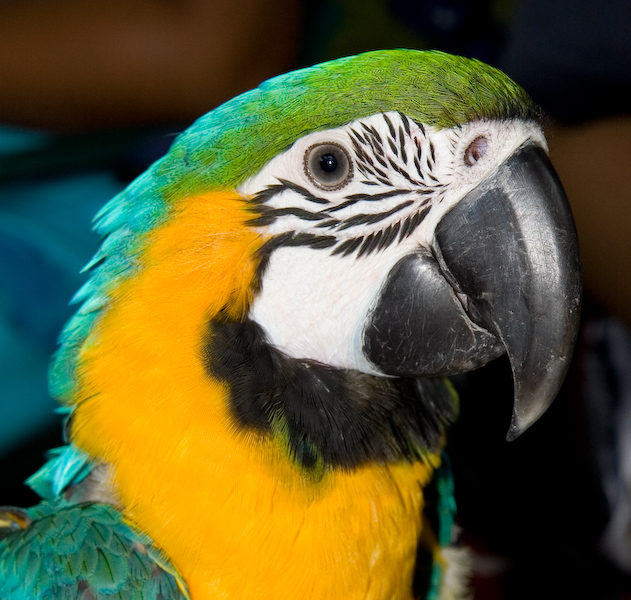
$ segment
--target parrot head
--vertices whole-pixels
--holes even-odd
[[[106,238],[88,267],[90,278],[74,299],[81,305],[64,330],[50,375],[52,393],[67,410],[70,446],[31,485],[52,484],[53,496],[70,493],[77,502],[111,502],[173,560],[194,597],[277,598],[409,597],[419,544],[433,555],[450,541],[452,503],[425,502],[424,492],[441,460],[446,425],[456,417],[458,401],[443,378],[477,368],[506,352],[515,382],[514,410],[508,437],[515,438],[544,412],[563,382],[577,333],[580,303],[580,266],[575,229],[564,192],[550,164],[538,112],[522,89],[500,72],[477,61],[435,52],[397,50],[372,52],[281,75],[209,112],[180,136],[169,152],[98,213],[95,230]],[[431,507],[444,513],[440,532],[431,533]]]
[[[428,118],[391,110],[356,119],[342,126],[305,135],[241,186],[260,216],[252,220],[269,239],[259,253],[265,258],[259,272],[262,287],[251,305],[250,317],[264,329],[266,339],[287,355],[375,375],[401,377],[441,377],[470,371],[507,352],[515,381],[515,406],[509,437],[514,438],[542,414],[556,394],[565,375],[575,338],[580,290],[575,233],[563,190],[548,160],[545,140],[537,122],[523,117],[477,118],[449,128],[427,123]]]
[[[340,439],[354,436],[357,426],[378,429],[386,415],[403,422],[428,420],[440,404],[433,387],[439,378],[475,369],[506,352],[511,362],[515,385],[514,411],[508,437],[515,438],[547,409],[564,379],[576,336],[580,305],[580,266],[575,230],[565,195],[550,163],[538,113],[523,90],[498,71],[479,62],[436,52],[399,50],[371,52],[279,76],[207,113],[177,139],[169,153],[102,210],[95,229],[107,238],[89,267],[93,275],[74,300],[84,303],[65,331],[51,375],[53,394],[69,405],[79,404],[77,397],[94,398],[100,386],[85,383],[92,357],[108,351],[103,335],[120,306],[142,297],[130,284],[152,270],[176,270],[149,257],[161,233],[184,218],[183,202],[199,211],[196,224],[180,234],[171,251],[185,257],[176,269],[214,273],[192,288],[203,332],[197,327],[191,352],[208,376],[229,384],[232,412],[242,425],[273,428],[279,414],[293,419],[297,449],[308,436],[300,428],[313,418],[324,435],[334,426]],[[226,241],[244,233],[249,241],[233,262],[225,262]],[[178,302],[165,291],[143,314],[158,316],[161,304]],[[223,193],[233,198],[240,217],[224,210]],[[127,323],[114,344],[124,349]],[[390,455],[391,435],[377,458]],[[174,355],[187,342],[173,342],[168,351]],[[418,394],[429,399],[419,409]]]

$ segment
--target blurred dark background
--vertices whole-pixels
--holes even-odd
[[[567,190],[577,223],[584,262],[585,306],[577,352],[566,385],[548,413],[516,442],[505,443],[512,403],[512,383],[509,363],[502,359],[456,382],[461,396],[461,418],[450,434],[449,447],[455,472],[462,539],[474,549],[475,598],[631,598],[631,302],[631,116],[631,3],[627,0],[594,2],[563,0],[480,1],[414,0],[322,0],[318,2],[239,0],[227,4],[208,1],[9,0],[0,3],[0,305],[0,504],[27,506],[38,500],[22,481],[41,466],[46,450],[62,444],[60,419],[46,390],[46,370],[60,328],[73,311],[67,302],[85,279],[78,273],[99,244],[89,231],[91,218],[98,209],[167,150],[175,135],[217,104],[287,69],[370,49],[394,47],[433,48],[475,57],[503,69],[529,92],[547,113],[551,156]]]

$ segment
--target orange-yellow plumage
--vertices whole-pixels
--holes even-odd
[[[309,477],[288,458],[286,449],[271,436],[238,428],[229,411],[226,386],[212,378],[204,369],[202,349],[210,318],[226,305],[234,318],[243,315],[249,303],[256,266],[256,251],[264,241],[246,222],[251,218],[243,200],[225,192],[180,200],[167,223],[148,234],[140,260],[142,267],[138,275],[122,284],[111,295],[111,303],[84,345],[80,361],[80,389],[72,432],[74,442],[97,460],[111,464],[111,476],[124,514],[155,540],[182,573],[194,600],[210,598],[332,598],[409,599],[423,500],[421,488],[432,474],[429,464],[376,464],[353,470],[327,468],[317,477]]]

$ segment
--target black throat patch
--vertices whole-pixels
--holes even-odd
[[[227,383],[230,390],[230,407],[238,425],[278,435],[287,442],[290,456],[305,469],[314,469],[319,466],[333,466],[351,469],[370,462],[383,461],[389,462],[422,460],[428,452],[438,452],[442,444],[445,426],[457,417],[457,400],[443,379],[388,378],[369,375],[353,370],[337,369],[314,361],[291,358],[266,342],[264,332],[258,324],[248,319],[240,323],[220,318],[212,320],[203,349],[203,360],[208,374]]]

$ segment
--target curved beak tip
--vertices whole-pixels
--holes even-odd
[[[536,408],[527,414],[520,414],[515,410],[514,410],[509,428],[505,439],[510,442],[515,440],[535,423],[539,419],[552,403],[554,396],[551,397],[551,398],[538,404]]]
[[[530,418],[525,418],[521,417],[515,412],[513,412],[511,422],[505,439],[509,442],[515,441],[520,436],[532,425],[539,419],[540,413]]]
[[[513,422],[512,421],[506,436],[506,441],[511,442],[515,440],[523,433],[523,429]]]
[[[533,425],[550,407],[557,395],[567,374],[570,362],[568,356],[559,356],[546,362],[546,372],[542,375],[538,375],[538,369],[531,367],[523,370],[513,367],[513,374],[515,386],[515,395],[511,422],[506,437],[507,441],[513,441]],[[566,342],[566,349],[571,349],[574,345],[574,336]],[[576,327],[570,322],[567,327],[573,335]]]

